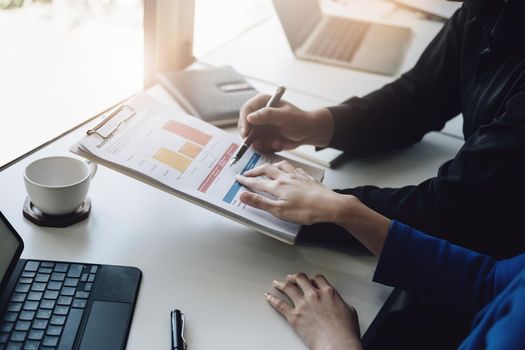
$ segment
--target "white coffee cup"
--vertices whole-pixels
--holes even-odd
[[[83,204],[86,199],[90,181],[96,173],[97,167],[95,163],[85,161],[75,158],[64,156],[55,156],[39,159],[34,161],[27,166],[24,173],[25,186],[30,200],[34,206],[44,213],[51,215],[62,215],[74,212],[78,208]]]

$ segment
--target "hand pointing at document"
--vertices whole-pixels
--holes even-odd
[[[290,163],[284,161],[273,164],[265,164],[237,176],[236,180],[243,185],[257,192],[246,192],[241,195],[240,200],[250,206],[265,210],[282,219],[301,224],[311,224],[332,221],[336,209],[340,201],[339,195],[318,182],[303,170],[294,168]],[[266,193],[268,197],[258,193]]]

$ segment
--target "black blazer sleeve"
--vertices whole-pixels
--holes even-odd
[[[409,186],[395,189],[367,186],[344,190],[339,192],[356,195],[362,202],[386,216],[406,223],[428,233],[444,238],[453,242],[496,257],[508,257],[525,251],[525,85],[522,81],[520,90],[514,93],[508,100],[505,111],[491,122],[479,128],[465,143],[454,158],[441,166],[436,177],[427,180],[416,186]]]

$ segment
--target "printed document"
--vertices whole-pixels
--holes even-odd
[[[239,201],[240,194],[249,190],[235,181],[234,174],[241,173],[268,162],[272,163],[284,159],[276,155],[261,155],[250,148],[233,167],[229,166],[230,160],[242,143],[241,137],[226,132],[197,118],[192,117],[159,102],[145,94],[139,94],[122,105],[114,116],[98,128],[96,132],[84,138],[72,148],[73,152],[139,179],[237,221],[290,244],[294,243],[300,226],[280,219],[264,211],[247,206]],[[304,164],[299,165],[321,182],[324,170]]]

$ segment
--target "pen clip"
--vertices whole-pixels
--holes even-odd
[[[181,337],[183,341],[184,345],[184,350],[188,349],[187,348],[187,343],[184,337],[185,323],[185,318],[186,318],[185,314],[181,312],[182,320],[182,324]]]
[[[87,135],[91,136],[91,135],[95,134],[102,138],[102,139],[106,140],[118,129],[128,120],[133,116],[134,116],[136,112],[134,108],[126,104],[122,104],[117,108],[108,116],[105,118],[97,125],[94,128],[87,131]],[[105,134],[100,131],[100,129],[126,109],[128,110],[128,114],[123,117],[118,123]]]

